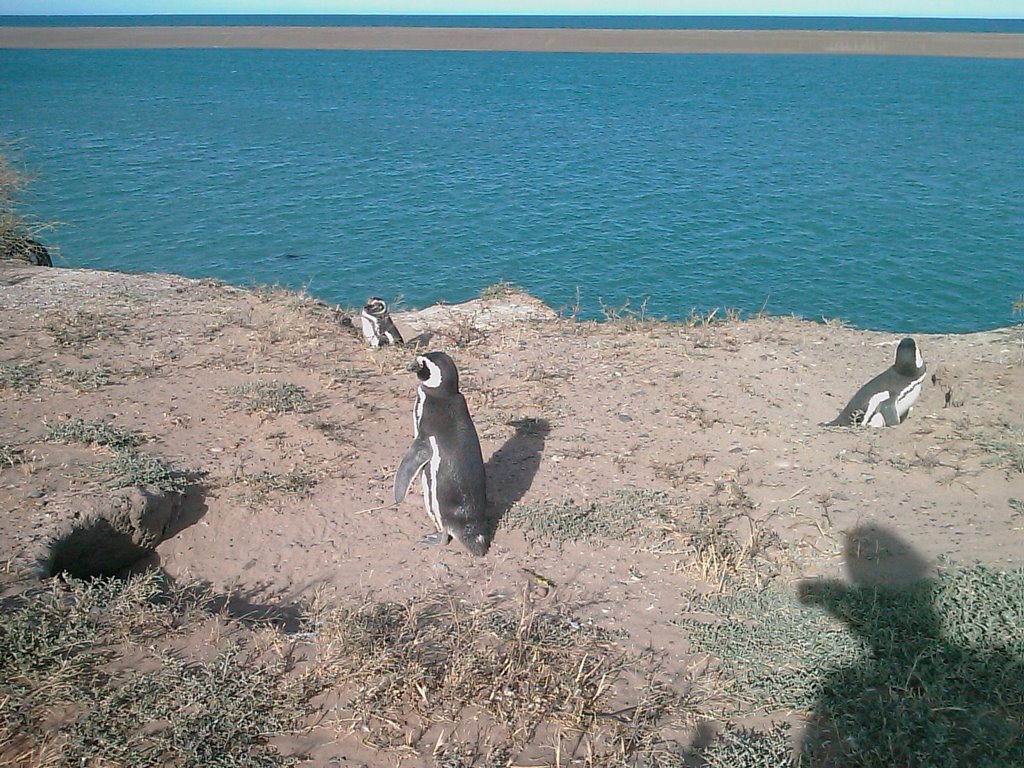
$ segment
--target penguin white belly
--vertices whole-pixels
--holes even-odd
[[[376,320],[365,313],[360,315],[363,335],[366,341],[374,348],[380,347],[380,339],[378,329],[378,324]]]
[[[885,426],[885,418],[880,410],[882,404],[889,400],[890,396],[889,392],[885,391],[872,395],[865,409],[863,418],[860,426],[881,427]]]
[[[424,405],[426,399],[426,395],[422,389],[423,388],[418,388],[416,401],[414,405],[413,418],[414,434],[414,438],[419,437],[419,428],[422,417]]]
[[[421,474],[425,508],[429,517],[434,523],[438,531],[444,531],[437,493],[437,478],[440,465],[440,453],[435,436],[430,436],[428,440],[431,448],[431,457]]]
[[[923,375],[913,381],[898,394],[896,400],[896,409],[901,421],[905,418],[921,394],[922,387],[925,376]]]

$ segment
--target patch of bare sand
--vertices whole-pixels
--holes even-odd
[[[452,354],[483,445],[491,499],[507,515],[487,558],[420,543],[430,527],[415,487],[402,506],[391,505],[393,473],[411,438],[415,376],[407,371],[411,349],[368,350],[332,307],[281,291],[248,291],[176,277],[0,265],[0,310],[4,331],[0,355],[0,445],[12,458],[0,471],[0,555],[7,589],[32,570],[49,539],[74,519],[81,497],[104,494],[109,449],[48,442],[48,425],[73,417],[143,434],[142,451],[193,477],[182,516],[152,560],[174,580],[203,582],[235,596],[233,604],[283,612],[322,593],[334,599],[408,599],[442,588],[476,602],[570,606],[579,617],[619,634],[625,647],[662,652],[668,675],[690,675],[686,636],[671,624],[690,589],[712,589],[734,568],[787,580],[843,573],[844,532],[872,525],[888,530],[930,565],[943,558],[1006,568],[1024,566],[1024,353],[1021,328],[962,335],[918,335],[930,378],[909,419],[898,428],[870,431],[823,428],[862,383],[890,364],[899,336],[776,317],[687,325],[622,320],[604,324],[568,320],[518,292],[393,316],[405,336],[429,335],[428,347]],[[542,525],[569,508],[595,519],[608,511],[651,519],[643,536],[579,524],[555,531]],[[734,561],[707,544],[738,543]]]

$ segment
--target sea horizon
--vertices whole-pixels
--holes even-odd
[[[578,286],[584,318],[643,304],[649,316],[682,319],[718,308],[843,321],[855,327],[898,332],[966,332],[1013,325],[1012,303],[1024,292],[1024,96],[1024,60],[937,56],[583,53],[427,50],[203,48],[0,50],[0,140],[36,179],[24,209],[34,220],[62,222],[40,238],[61,250],[58,263],[73,267],[167,272],[246,285],[300,287],[326,302],[354,308],[372,294],[413,307],[465,301],[502,280],[516,285],[554,308],[573,306]]]
[[[393,26],[500,27],[664,29],[733,29],[756,30],[784,29],[971,32],[1024,33],[1024,18],[917,16],[694,15],[568,14],[346,14],[299,13],[289,14],[268,13],[194,14],[39,14],[0,14],[0,26],[130,26],[175,25],[236,26],[253,24],[263,26]]]

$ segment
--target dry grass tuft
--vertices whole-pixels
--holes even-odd
[[[740,473],[730,471],[717,478],[712,496],[700,502],[686,521],[679,524],[673,532],[678,545],[677,555],[683,555],[675,564],[675,570],[720,589],[732,584],[759,585],[779,574],[778,554],[785,549],[778,535],[752,514],[756,506],[746,493]]]
[[[78,310],[67,312],[58,312],[47,318],[44,326],[58,346],[80,350],[96,341],[114,339],[124,334],[127,328],[126,321],[84,310]]]
[[[311,400],[305,389],[290,382],[259,380],[233,388],[235,403],[249,413],[276,414],[311,411]]]
[[[265,768],[296,765],[299,759],[281,754],[271,741],[275,736],[297,734],[310,707],[310,692],[292,672],[288,655],[264,647],[257,632],[222,641],[213,659],[170,650],[168,640],[200,630],[209,618],[202,609],[204,594],[165,583],[154,572],[127,580],[55,580],[5,599],[0,625],[0,765],[37,766],[220,766],[224,768]]]
[[[642,330],[657,322],[668,322],[661,318],[652,318],[648,312],[649,296],[644,296],[637,308],[631,307],[631,300],[627,299],[624,303],[616,307],[606,305],[599,296],[600,311],[604,322],[625,331]]]
[[[979,433],[973,436],[978,446],[986,453],[991,455],[993,463],[1005,469],[1008,474],[1024,474],[1024,428],[1012,425],[1008,423],[1003,423],[996,433]]]
[[[590,765],[621,765],[658,748],[657,732],[670,720],[686,715],[698,706],[656,678],[657,660],[649,655],[632,655],[617,648],[614,637],[565,613],[540,613],[524,600],[515,613],[484,605],[468,605],[450,596],[436,594],[404,603],[372,603],[355,609],[326,611],[317,619],[317,669],[349,693],[338,708],[340,723],[378,749],[432,749],[435,756],[445,755],[443,765],[467,765],[469,755],[504,755],[502,763],[557,732],[575,746],[566,752],[591,755]],[[470,720],[480,723],[480,738],[473,748],[457,740],[441,748],[445,729]]]
[[[24,463],[28,460],[23,449],[7,444],[0,444],[0,470],[9,467],[13,467]]]
[[[480,293],[480,298],[485,299],[506,299],[517,296],[524,296],[528,295],[522,288],[508,281],[501,280],[497,283],[483,288]]]
[[[242,475],[239,479],[246,487],[245,499],[248,503],[253,504],[264,501],[272,493],[284,494],[298,498],[309,496],[319,481],[316,475],[301,467],[297,467],[286,473],[278,474],[267,472],[262,472]]]
[[[502,519],[502,524],[524,529],[560,545],[565,542],[597,542],[603,539],[656,547],[674,527],[672,510],[673,502],[662,492],[647,490],[623,490],[611,492],[585,505],[578,505],[571,499],[558,502],[545,502],[538,504],[517,504],[510,509]]]

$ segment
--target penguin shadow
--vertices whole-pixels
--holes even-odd
[[[819,606],[844,623],[866,645],[867,653],[858,662],[828,671],[824,677],[820,696],[799,749],[801,766],[868,765],[1024,765],[1024,727],[1018,702],[1024,701],[1024,656],[993,646],[990,636],[971,646],[954,638],[973,635],[972,622],[998,621],[998,617],[961,615],[955,606],[950,606],[922,557],[896,535],[878,526],[864,526],[847,533],[845,548],[849,580],[808,581],[797,587],[802,603]]]
[[[488,493],[488,533],[492,538],[504,515],[529,491],[539,468],[547,436],[551,430],[551,424],[544,418],[520,418],[507,423],[515,428],[514,434],[498,449],[493,453],[485,465]]]
[[[404,347],[413,349],[415,351],[427,347],[433,339],[435,334],[431,331],[424,331],[408,339],[404,343]]]

